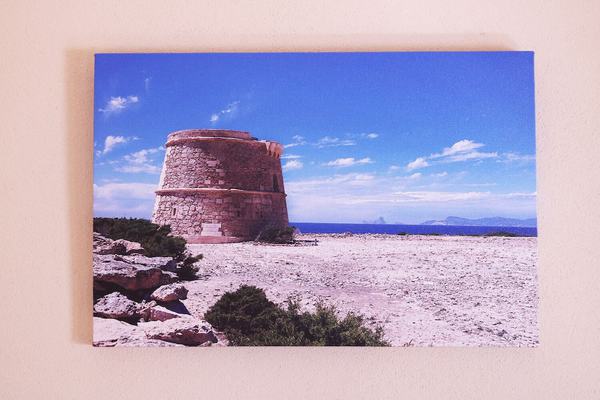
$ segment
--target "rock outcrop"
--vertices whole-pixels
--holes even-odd
[[[166,341],[168,342],[190,346],[208,345],[219,342],[214,333],[211,325],[206,322],[195,319],[191,317],[182,317],[180,318],[174,318],[163,321],[156,321],[141,323],[139,325],[148,338]]]
[[[120,255],[143,254],[144,250],[140,244],[122,239],[114,240],[106,238],[95,232],[93,233],[93,252],[97,254],[116,254]]]
[[[138,318],[140,306],[139,304],[129,299],[121,293],[114,292],[100,298],[94,305],[94,315],[97,316],[107,318],[123,320],[134,320]]]
[[[107,319],[94,317],[94,335],[93,344],[97,347],[106,347],[125,346],[132,347],[136,346],[159,347],[167,347],[182,346],[175,343],[161,340],[150,339],[141,328],[135,325],[113,319]]]
[[[162,306],[156,305],[148,309],[148,315],[145,319],[148,321],[165,321],[169,319],[178,318],[182,317],[184,315],[168,309]]]
[[[128,255],[120,257],[123,261],[133,264],[138,264],[160,268],[163,272],[171,272],[175,273],[177,271],[178,263],[171,257],[148,257],[141,255]]]
[[[121,256],[112,254],[105,255],[94,255],[93,260],[93,272],[94,282],[114,284],[124,289],[131,291],[143,289],[154,289],[164,284],[173,282],[173,276],[164,272],[151,258],[139,255],[129,260]]]
[[[143,250],[139,244],[122,240],[110,240],[94,232],[93,276],[94,280],[94,295],[97,300],[94,305],[94,346],[106,347],[121,346],[192,346],[227,345],[226,339],[221,333],[213,331],[212,326],[205,321],[191,316],[182,301],[187,298],[188,291],[182,283],[178,283],[178,273],[181,269],[180,263],[170,257],[147,257],[137,253],[139,249]]]
[[[161,302],[170,302],[180,300],[186,300],[188,291],[182,284],[176,283],[175,284],[167,285],[162,286],[155,290],[151,295],[151,299]]]

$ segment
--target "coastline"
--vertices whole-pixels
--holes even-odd
[[[413,224],[363,223],[320,223],[298,222],[290,222],[290,225],[296,227],[301,234],[314,234],[321,233],[325,234],[342,233],[365,234],[388,234],[393,235],[403,233],[414,235],[434,235],[432,234],[459,236],[480,236],[496,232],[507,232],[518,236],[533,237],[537,236],[537,226],[511,225],[463,225],[441,224]]]
[[[200,262],[200,280],[186,284],[189,294],[185,304],[192,314],[199,317],[225,292],[234,290],[242,284],[254,285],[265,289],[269,298],[278,303],[284,303],[289,296],[298,296],[304,309],[311,310],[319,300],[335,305],[342,314],[353,312],[362,314],[369,326],[381,325],[392,345],[443,346],[532,346],[538,345],[537,312],[537,237],[504,237],[356,234],[336,234],[300,234],[297,239],[308,241],[317,239],[317,246],[307,242],[296,245],[264,245],[251,242],[211,245],[187,245],[191,253],[205,255]]]

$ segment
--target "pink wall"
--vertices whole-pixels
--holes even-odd
[[[0,38],[0,113],[1,263],[0,399],[95,399],[118,398],[171,399],[365,399],[591,399],[599,397],[600,261],[598,200],[600,196],[600,134],[600,55],[597,50],[600,39],[600,1],[378,1],[235,1],[154,2],[105,0],[101,2],[79,1],[3,1],[0,5],[1,34]],[[535,50],[538,138],[540,322],[541,346],[536,349],[395,348],[391,349],[240,348],[220,349],[95,349],[90,346],[92,323],[91,273],[93,52],[244,51],[379,50]]]

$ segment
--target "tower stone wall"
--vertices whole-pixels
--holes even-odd
[[[252,240],[266,227],[284,227],[289,225],[280,157],[284,148],[277,142],[259,141],[247,132],[238,131],[198,129],[174,132],[167,137],[166,152],[153,214],[153,223],[170,225],[173,233],[183,237],[190,243],[221,243]]]

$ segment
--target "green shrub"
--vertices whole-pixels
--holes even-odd
[[[188,256],[181,262],[180,262],[176,271],[177,275],[179,279],[189,281],[197,279],[196,275],[200,268],[194,264],[203,258],[203,254],[200,254],[196,256]]]
[[[166,225],[161,226],[144,219],[130,218],[94,218],[93,223],[93,230],[104,236],[114,240],[121,239],[140,243],[143,248],[146,256],[152,257],[159,256],[168,256],[181,260],[185,259],[186,242],[183,238],[170,235],[171,231],[170,227]]]
[[[318,304],[314,313],[300,311],[299,302],[289,299],[285,309],[269,300],[263,290],[257,287],[244,285],[234,292],[227,292],[205,313],[205,319],[217,329],[223,331],[233,345],[244,346],[307,346],[311,345],[334,346],[385,346],[390,345],[383,338],[383,331],[381,327],[372,330],[364,325],[363,317],[350,312],[343,320],[338,318],[335,307]]]
[[[520,235],[514,233],[503,231],[497,231],[493,232],[490,232],[483,235],[485,237],[519,237]]]
[[[284,228],[272,227],[266,228],[260,232],[256,239],[257,242],[279,244],[289,244],[294,243],[294,239],[295,227],[288,226]]]

